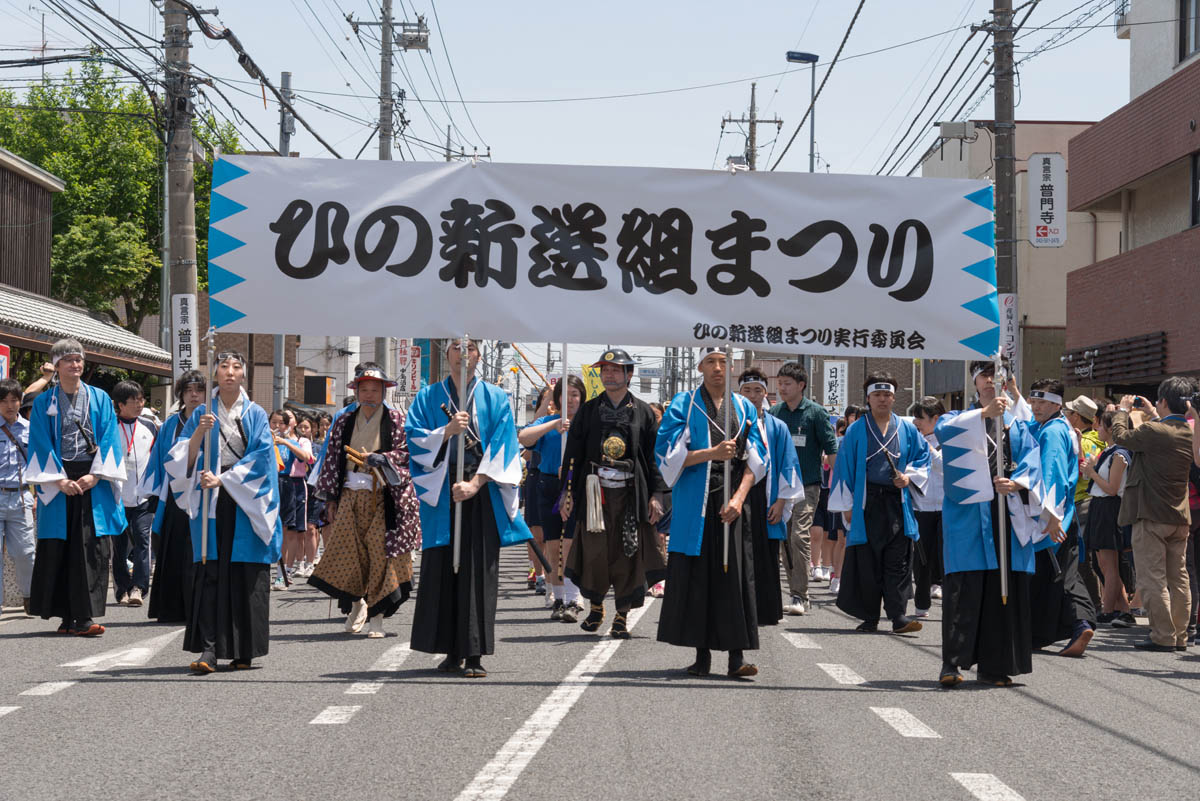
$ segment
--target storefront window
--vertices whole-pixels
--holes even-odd
[[[1194,153],[1191,158],[1192,163],[1190,192],[1191,196],[1191,223],[1193,226],[1200,225],[1200,153]]]

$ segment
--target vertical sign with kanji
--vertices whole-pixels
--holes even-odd
[[[419,392],[422,386],[422,346],[414,345],[409,348],[409,360],[408,381],[407,390],[409,394],[414,395]]]
[[[202,347],[201,338],[198,334],[197,300],[195,294],[174,294],[172,298],[173,348],[173,376],[176,381],[186,371],[198,368],[202,355]]]
[[[1000,293],[999,297],[1001,330],[1000,335],[1000,342],[1003,354],[1009,358],[1014,373],[1020,377],[1018,344],[1019,324],[1017,295],[1013,293]]]
[[[841,360],[826,360],[823,365],[824,377],[824,406],[835,414],[843,414],[847,401],[848,362]]]
[[[1066,169],[1065,159],[1061,153],[1035,153],[1030,155],[1027,164],[1027,193],[1026,216],[1028,223],[1028,240],[1033,247],[1063,247],[1067,242]]]

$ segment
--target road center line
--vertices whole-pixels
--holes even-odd
[[[62,667],[76,667],[81,672],[97,672],[122,667],[137,667],[145,665],[151,658],[174,640],[185,629],[179,628],[161,635],[136,642],[129,646],[86,657],[60,665]]]
[[[75,681],[59,681],[42,683],[21,692],[19,695],[26,696],[49,696],[79,683]]]
[[[10,713],[17,711],[21,707],[17,706],[0,706],[0,718]]]
[[[903,736],[914,738],[941,738],[938,733],[923,723],[905,709],[888,707],[870,707],[871,710]]]
[[[781,635],[799,649],[821,649],[821,647],[813,638],[806,634],[796,632],[780,631]]]
[[[378,672],[397,672],[411,654],[410,642],[404,642],[391,647],[381,655],[371,667],[369,671]]]
[[[372,695],[378,693],[383,686],[383,682],[374,681],[376,682],[354,682],[345,692],[345,694],[360,695]]]
[[[610,639],[597,643],[554,690],[457,797],[457,801],[473,801],[477,800],[498,801],[503,798],[515,783],[525,768],[552,734],[595,677],[603,668],[623,641]],[[653,598],[642,607],[631,611],[628,620],[628,629],[632,629],[653,603]]]
[[[316,724],[323,725],[339,725],[347,722],[362,708],[361,705],[349,705],[341,706],[335,705],[328,707],[318,714],[314,719],[310,721],[310,725]]]
[[[817,663],[817,667],[825,672],[839,684],[848,685],[858,685],[865,684],[866,680],[848,667],[840,664]]]
[[[991,774],[981,773],[951,773],[950,775],[972,794],[978,801],[1025,801],[1023,797]]]

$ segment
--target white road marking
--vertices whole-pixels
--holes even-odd
[[[807,634],[799,633],[795,632],[781,631],[781,635],[799,649],[821,649],[821,646]]]
[[[623,641],[609,639],[597,643],[554,690],[457,797],[457,801],[498,801],[506,795],[525,768],[542,747]],[[627,625],[630,631],[654,602],[652,598],[646,605],[630,613]]]
[[[49,696],[79,683],[75,681],[59,681],[42,683],[23,691],[19,694],[25,696]]]
[[[870,707],[871,710],[903,736],[915,738],[941,738],[938,733],[923,723],[905,709],[888,707]]]
[[[380,656],[369,670],[376,672],[393,672],[398,670],[411,654],[410,642],[405,642],[391,647]]]
[[[383,686],[383,682],[354,682],[345,692],[345,694],[366,695],[372,695],[378,693]]]
[[[17,706],[0,706],[0,718],[10,713],[17,711],[21,707]]]
[[[310,722],[310,724],[337,725],[343,724],[349,721],[362,707],[358,705],[338,706],[336,705],[327,707]]]
[[[848,667],[840,664],[834,664],[818,663],[817,667],[824,671],[839,684],[850,685],[860,685],[866,683],[866,680]]]
[[[174,640],[184,629],[180,628],[152,638],[133,643],[132,645],[66,663],[60,667],[76,667],[81,672],[97,672],[124,667],[137,667],[145,665],[151,658]]]
[[[1025,801],[1022,796],[1003,783],[992,774],[980,773],[951,773],[950,776],[958,782],[980,801]]]

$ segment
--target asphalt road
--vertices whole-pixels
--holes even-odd
[[[935,685],[940,662],[940,611],[936,602],[923,632],[910,636],[856,634],[823,585],[816,585],[814,611],[762,630],[762,650],[747,654],[762,670],[754,680],[690,677],[681,672],[693,654],[654,641],[660,602],[649,601],[628,642],[582,633],[577,626],[550,621],[540,597],[526,591],[519,550],[503,552],[497,654],[484,660],[490,677],[475,681],[434,672],[435,657],[407,650],[412,602],[390,621],[383,641],[347,634],[325,598],[301,584],[272,596],[271,652],[251,671],[192,677],[181,649],[182,628],[147,622],[144,609],[110,607],[105,636],[90,640],[56,636],[53,623],[6,612],[0,623],[0,799],[450,799],[678,798],[699,799],[1158,799],[1187,795],[1200,777],[1200,654],[1141,653],[1130,647],[1146,630],[1103,630],[1081,661],[1035,654],[1035,672],[1012,689],[988,688],[970,681],[953,691]]]

